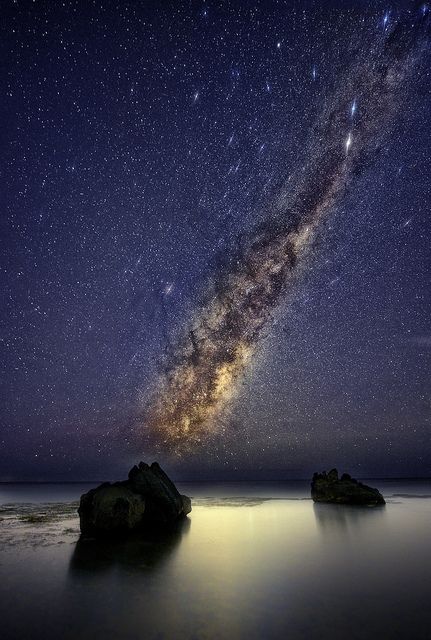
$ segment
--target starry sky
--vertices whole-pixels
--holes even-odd
[[[335,466],[360,476],[431,476],[431,322],[430,181],[431,159],[430,42],[421,27],[429,12],[426,3],[238,1],[142,2],[5,0],[1,9],[1,176],[0,479],[64,480],[118,478],[137,460],[158,458],[176,478],[307,478],[314,470]],[[168,442],[160,449],[148,414],[170,391],[160,380],[178,369],[178,346],[208,307],[208,288],[238,276],[253,248],[256,229],[269,228],[284,209],[273,204],[288,201],[290,191],[308,196],[312,184],[327,203],[315,170],[328,145],[339,148],[341,189],[325,212],[298,267],[283,287],[254,343],[250,359],[228,386],[236,389],[226,406],[211,417],[211,436],[178,450]],[[382,61],[382,50],[393,65],[395,82],[380,89],[388,102],[375,116],[375,87],[367,94],[367,73]],[[401,75],[397,24],[409,24],[409,70]],[[363,160],[364,133],[379,141]],[[330,113],[338,115],[329,131],[324,127]],[[346,163],[357,163],[345,179]],[[354,85],[361,68],[361,93]]]

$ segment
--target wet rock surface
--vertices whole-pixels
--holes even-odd
[[[314,473],[311,485],[311,496],[314,502],[353,505],[384,505],[385,501],[381,493],[375,488],[370,487],[352,478],[349,474],[345,473],[339,478],[337,469],[332,469],[330,472]]]
[[[141,461],[138,466],[134,466],[129,473],[128,480],[114,483],[105,483],[81,496],[79,510],[81,533],[88,536],[109,535],[156,528],[168,528],[191,511],[191,498],[181,495],[173,483],[157,462],[149,465]]]

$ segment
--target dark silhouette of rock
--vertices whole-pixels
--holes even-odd
[[[339,478],[337,469],[332,469],[330,472],[314,473],[311,485],[311,495],[314,502],[318,502],[353,505],[381,505],[385,504],[385,500],[379,491],[359,482],[346,473]]]
[[[129,473],[128,480],[114,483],[105,483],[81,496],[79,510],[81,534],[93,536],[124,533],[136,530],[144,531],[153,528],[168,528],[191,511],[191,501],[189,497],[181,495],[173,483],[156,462],[150,465],[140,461],[139,466],[134,466]]]

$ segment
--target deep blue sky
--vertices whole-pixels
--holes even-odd
[[[62,479],[114,477],[123,474],[136,459],[152,457],[153,451],[140,450],[132,431],[160,366],[167,340],[198,303],[200,292],[242,235],[269,214],[264,205],[294,170],[325,97],[336,87],[349,63],[369,53],[369,44],[384,38],[397,18],[397,7],[377,2],[336,3],[306,2],[35,2],[6,0],[1,10],[1,203],[0,479]],[[306,477],[315,469],[337,465],[358,475],[431,475],[430,394],[431,317],[430,190],[431,149],[429,47],[411,82],[394,130],[372,167],[352,185],[346,198],[336,206],[295,286],[270,327],[232,411],[228,434],[208,450],[167,465],[179,477]]]

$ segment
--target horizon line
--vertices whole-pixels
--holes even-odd
[[[175,479],[174,482],[179,483],[200,483],[219,482],[223,481],[227,483],[230,482],[234,483],[247,482],[294,482],[311,481],[311,477],[301,478],[287,478],[275,478],[274,479],[266,478],[229,479],[225,480],[214,478],[205,478],[200,480],[196,479]],[[21,484],[57,485],[64,484],[82,484],[103,483],[110,482],[109,480],[91,479],[85,480],[0,480],[0,485]],[[431,476],[358,476],[362,480],[431,480]]]

